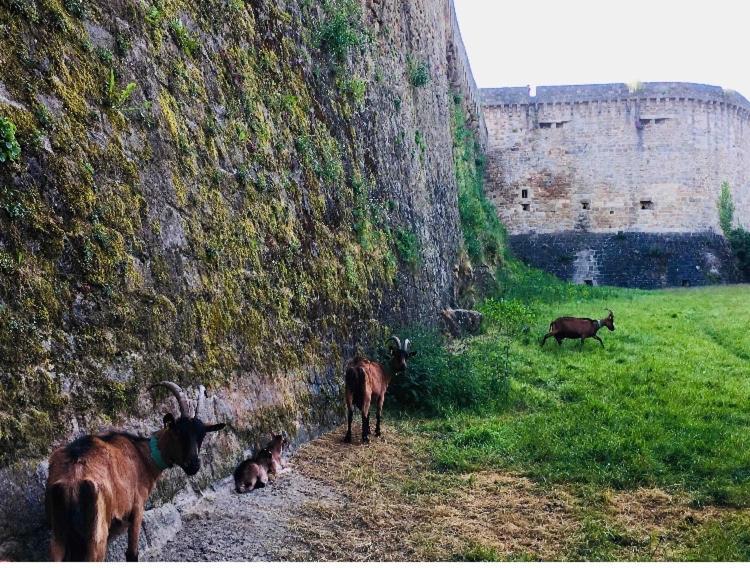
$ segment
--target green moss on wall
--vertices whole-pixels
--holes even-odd
[[[128,30],[113,30],[109,4],[88,2],[85,15],[75,14],[57,0],[43,0],[26,9],[0,7],[2,41],[9,55],[0,59],[0,78],[14,104],[0,104],[0,114],[13,121],[24,152],[16,164],[0,167],[0,343],[2,389],[0,393],[0,464],[44,454],[72,415],[93,428],[131,413],[145,383],[169,377],[185,384],[223,385],[237,372],[250,371],[272,375],[286,370],[331,363],[334,340],[348,337],[350,322],[371,320],[377,308],[377,290],[388,289],[395,281],[399,248],[382,196],[375,195],[372,174],[358,149],[357,119],[370,78],[359,74],[345,82],[338,78],[344,62],[332,31],[316,46],[308,40],[337,17],[336,2],[321,12],[303,2],[284,11],[274,2],[167,1],[129,4],[112,9]],[[286,418],[311,402],[300,398],[283,407]],[[299,63],[312,61],[323,70],[335,64],[338,73],[315,72]],[[356,27],[360,12],[348,11],[342,23]],[[334,48],[334,63],[325,55]]]
[[[505,231],[497,216],[494,207],[484,193],[483,185],[484,171],[484,157],[473,132],[468,126],[460,95],[453,94],[453,106],[454,166],[457,178],[459,211],[464,240],[465,251],[472,263],[476,266],[483,264],[496,267],[502,263],[506,236]]]

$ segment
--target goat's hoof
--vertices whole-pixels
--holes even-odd
[[[370,443],[370,439],[368,438],[363,438],[362,441],[363,444],[368,444]]]
[[[132,554],[126,551],[125,555],[127,563],[128,562],[138,562],[138,553]]]
[[[352,440],[351,436],[348,435],[344,437],[343,440],[344,443],[351,443],[352,441]]]

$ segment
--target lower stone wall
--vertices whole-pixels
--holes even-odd
[[[735,282],[737,277],[730,250],[724,238],[712,232],[660,234],[636,232],[601,233],[564,232],[545,234],[523,234],[510,236],[511,249],[517,258],[531,265],[573,282],[649,289],[676,286],[695,286]]]

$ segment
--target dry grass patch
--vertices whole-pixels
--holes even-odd
[[[447,560],[466,557],[467,550],[486,550],[501,558],[521,555],[547,559],[554,558],[560,554],[567,536],[577,531],[578,525],[571,496],[563,491],[549,491],[520,476],[490,471],[460,475],[430,471],[426,447],[419,439],[398,433],[391,425],[384,440],[376,440],[367,446],[342,444],[343,429],[331,433],[302,448],[294,460],[294,466],[304,475],[333,485],[346,498],[346,504],[322,503],[305,507],[302,517],[294,526],[316,560]]]

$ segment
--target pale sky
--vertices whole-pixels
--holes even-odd
[[[462,35],[478,87],[525,86],[621,82],[680,81],[712,84],[736,90],[750,100],[750,3],[745,1],[707,0],[702,1],[642,0],[615,1],[607,0],[454,0]]]

